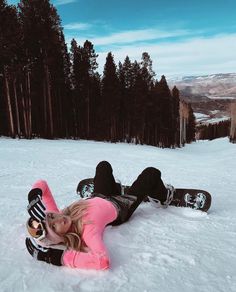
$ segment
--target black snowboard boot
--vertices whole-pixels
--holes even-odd
[[[152,197],[148,196],[149,201],[151,202],[153,206],[157,207],[166,208],[170,205],[174,197],[175,190],[173,186],[169,184],[165,184],[165,187],[167,191],[166,198],[167,199],[163,202],[162,202],[159,200]]]

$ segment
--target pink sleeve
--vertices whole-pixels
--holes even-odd
[[[32,187],[33,188],[31,189],[38,188],[42,190],[42,200],[45,205],[46,209],[46,211],[57,212],[59,212],[59,210],[53,197],[48,185],[46,181],[42,180],[37,180]]]
[[[83,236],[84,241],[89,248],[89,252],[79,252],[72,250],[66,250],[63,255],[63,264],[70,267],[77,268],[104,270],[109,268],[109,257],[106,248],[102,239],[103,232],[101,230],[97,230],[93,224],[87,224]]]

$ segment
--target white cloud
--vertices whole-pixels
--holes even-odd
[[[98,59],[100,71],[102,72],[107,53],[111,50],[114,55],[116,63],[119,61],[123,62],[127,54],[133,62],[135,60],[139,61],[141,58],[142,52],[148,52],[153,60],[153,68],[158,77],[163,74],[169,76],[178,75],[202,74],[236,72],[236,60],[235,56],[236,46],[236,34],[231,34],[229,35],[219,35],[206,38],[191,38],[191,39],[172,42],[168,42],[156,44],[144,43],[127,45],[123,46],[107,48],[106,53],[103,48],[102,51],[96,50],[99,55]]]
[[[57,6],[62,5],[64,5],[76,2],[76,0],[56,0],[54,4]]]
[[[86,30],[90,28],[91,26],[91,25],[87,23],[82,23],[77,22],[73,23],[69,23],[65,25],[64,24],[64,29],[71,30]]]
[[[58,6],[60,5],[64,5],[72,3],[77,2],[77,0],[54,0],[52,1],[54,5]],[[8,2],[7,0],[8,4],[13,4],[15,5],[21,1],[19,0],[8,0]]]
[[[190,34],[190,31],[186,30],[164,31],[156,29],[143,29],[141,30],[132,30],[115,33],[114,33],[110,35],[101,37],[97,37],[90,39],[90,41],[98,46],[110,45],[119,44],[132,43],[136,42],[152,40],[159,39],[175,37],[185,36]]]
[[[153,68],[158,77],[163,74],[168,76],[177,75],[186,75],[220,73],[236,72],[236,60],[235,56],[236,46],[236,34],[230,34],[202,37],[204,31],[179,30],[169,31],[152,28],[140,30],[132,30],[115,33],[101,37],[92,37],[88,33],[85,38],[81,37],[77,38],[75,34],[71,31],[65,36],[68,43],[74,37],[81,46],[87,39],[93,43],[98,54],[99,71],[102,72],[108,51],[112,51],[114,55],[116,63],[119,61],[123,62],[127,54],[133,62],[135,60],[139,61],[143,52],[148,52],[153,60]]]

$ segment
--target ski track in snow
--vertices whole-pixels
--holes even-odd
[[[100,291],[126,291],[201,292],[232,292],[236,290],[236,145],[229,143],[227,138],[197,142],[180,149],[161,149],[153,147],[119,143],[115,144],[89,141],[55,140],[54,141],[38,139],[32,140],[23,140],[0,138],[0,183],[1,187],[0,220],[0,292],[19,291]],[[42,178],[48,181],[59,207],[64,207],[78,198],[75,192],[77,184],[81,179],[94,176],[95,166],[100,160],[108,160],[113,166],[115,177],[129,185],[146,166],[153,166],[161,169],[163,180],[177,187],[196,188],[205,189],[212,194],[212,205],[208,214],[190,209],[171,207],[159,210],[148,203],[143,203],[128,222],[118,227],[107,227],[104,236],[111,258],[111,268],[107,271],[97,271],[73,269],[65,267],[57,267],[33,260],[26,250],[24,242],[26,236],[25,223],[28,216],[26,211],[27,194],[35,180]]]

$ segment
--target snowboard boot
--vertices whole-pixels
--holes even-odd
[[[173,186],[169,184],[166,184],[165,186],[167,190],[167,195],[166,199],[163,203],[159,200],[151,197],[149,195],[148,198],[150,203],[154,206],[158,208],[160,207],[163,208],[167,208],[170,204],[172,201],[174,197],[175,190]]]

